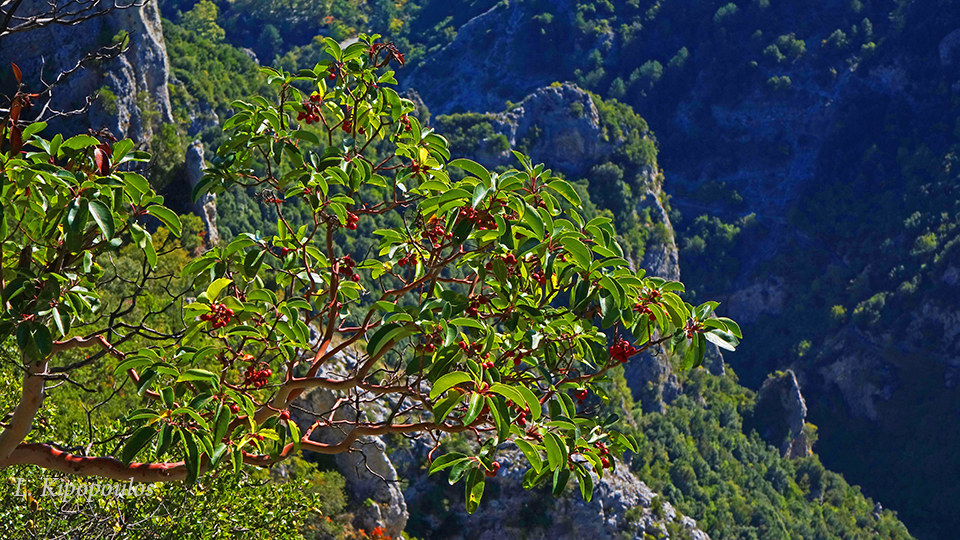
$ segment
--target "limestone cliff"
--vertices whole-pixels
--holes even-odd
[[[50,107],[59,111],[71,111],[84,108],[88,99],[97,96],[85,113],[55,120],[53,127],[62,132],[75,133],[107,128],[117,137],[128,137],[138,142],[147,142],[160,124],[174,122],[168,91],[169,64],[161,29],[159,7],[152,0],[142,6],[116,10],[73,26],[51,26],[16,34],[0,50],[0,63],[16,62],[22,71],[28,90],[37,91],[42,88],[40,80],[51,82],[63,71],[72,68],[86,55],[119,39],[123,32],[129,33],[129,48],[118,57],[100,64],[89,62],[54,89]],[[39,0],[26,2],[20,13],[26,14],[35,12],[47,4]]]
[[[404,493],[419,530],[429,531],[429,538],[492,540],[515,538],[542,540],[562,538],[619,538],[637,540],[670,538],[670,531],[680,531],[680,536],[697,540],[709,540],[709,536],[698,528],[694,520],[681,514],[634,476],[624,463],[617,461],[616,470],[607,472],[601,481],[594,476],[595,491],[591,502],[585,502],[573,481],[561,498],[554,498],[545,487],[528,491],[522,488],[523,476],[528,467],[520,451],[511,446],[497,454],[502,466],[496,477],[488,479],[483,503],[476,513],[468,515],[463,506],[462,489],[447,488],[442,473],[429,478],[417,466],[416,459],[409,462],[410,468],[403,474],[412,480]],[[439,512],[435,501],[444,496],[442,491],[454,499],[449,510]]]
[[[807,408],[796,377],[792,370],[771,374],[763,384],[757,396],[752,425],[767,442],[779,448],[782,455],[789,458],[799,458],[810,454],[813,441],[809,440],[805,421],[807,413]]]

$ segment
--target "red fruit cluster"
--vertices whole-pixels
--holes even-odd
[[[418,258],[415,252],[406,255],[399,260],[398,263],[400,266],[404,266],[407,264],[416,265]]]
[[[298,113],[297,120],[300,121],[304,121],[308,124],[312,124],[320,121],[321,117],[321,113],[320,104],[322,100],[322,96],[315,93],[308,98],[303,100],[302,104],[304,111]]]
[[[577,390],[575,394],[575,398],[576,398],[579,405],[582,405],[584,401],[588,395],[588,389],[582,388]]]
[[[458,220],[469,220],[480,230],[487,230],[496,228],[496,221],[487,210],[477,210],[469,206],[465,206],[461,211]]]
[[[343,279],[355,281],[359,281],[360,275],[354,272],[355,263],[352,259],[349,254],[337,260],[336,271]]]
[[[357,224],[360,218],[355,214],[351,212],[347,212],[347,219],[346,228],[353,230],[357,230]]]
[[[624,339],[622,337],[618,337],[614,345],[610,346],[608,350],[610,357],[620,363],[626,363],[630,357],[637,353],[637,349]]]
[[[425,164],[420,164],[416,162],[411,162],[411,174],[418,174],[422,172],[424,173],[430,170],[430,166]]]
[[[471,297],[469,306],[466,308],[465,313],[471,317],[477,317],[479,314],[479,307],[489,303],[489,301],[486,297],[481,295],[482,296]]]
[[[234,315],[234,311],[222,304],[213,304],[211,307],[212,311],[204,314],[200,316],[200,320],[205,321],[212,321],[212,325],[213,329],[217,329],[225,327],[232,319]]]
[[[452,237],[452,233],[446,232],[443,226],[437,218],[432,218],[425,228],[422,234],[422,238],[428,240],[433,246],[436,249],[440,248],[442,239]]]
[[[240,409],[239,408],[238,404],[234,403],[231,403],[229,407],[232,413],[234,414],[238,414]]]
[[[513,361],[515,368],[518,368],[522,362],[525,353],[521,352],[515,353],[513,350],[509,350],[504,353],[504,357],[507,358],[514,356]],[[516,354],[516,356],[513,355]]]
[[[704,332],[704,327],[698,323],[689,323],[686,328],[686,337],[691,340],[695,334]]]
[[[485,475],[488,477],[493,477],[497,475],[497,473],[501,467],[501,465],[498,461],[494,461],[491,465],[491,469],[485,470]]]
[[[285,421],[290,420],[290,413],[288,410],[284,410],[280,412],[280,418]]]
[[[606,446],[602,441],[598,441],[594,443],[595,448],[597,448],[601,455],[601,456],[605,456],[609,455],[609,451]]]
[[[525,427],[527,423],[527,419],[530,413],[529,408],[523,408],[518,405],[514,403],[511,403],[511,406],[518,411],[518,415],[515,420],[521,427]]]
[[[404,125],[404,131],[409,132],[411,131],[412,127],[411,128],[411,123],[407,115],[402,115],[400,118],[401,123]]]
[[[644,303],[636,303],[633,310],[641,314],[646,314],[651,322],[655,322],[656,318],[651,308]]]
[[[542,271],[538,270],[531,274],[531,278],[541,286],[544,286],[546,283],[546,277]]]
[[[254,365],[249,365],[244,373],[245,381],[245,385],[260,388],[266,385],[270,376],[272,376],[273,372],[269,367],[261,368]]]

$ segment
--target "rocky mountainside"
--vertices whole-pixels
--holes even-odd
[[[465,24],[447,47],[429,57],[401,82],[418,90],[433,113],[500,110],[506,101],[521,99],[530,87],[573,79],[602,95],[616,97],[633,105],[657,133],[678,239],[683,280],[703,296],[724,300],[725,313],[744,323],[751,337],[731,361],[747,384],[756,388],[775,369],[792,368],[807,392],[811,420],[819,425],[823,458],[895,506],[932,536],[941,534],[912,496],[921,484],[949,491],[941,471],[958,467],[958,457],[942,453],[934,432],[960,430],[960,402],[954,393],[958,352],[949,322],[957,318],[955,192],[958,18],[934,16],[955,3],[821,3],[737,4],[681,2],[662,8],[615,2],[608,8],[559,1],[498,3]],[[711,250],[709,223],[725,223],[737,236]],[[894,466],[905,474],[876,476],[873,471]],[[939,417],[939,429],[922,419]],[[920,461],[896,456],[929,455]],[[707,239],[705,251],[692,240]]]
[[[75,68],[79,60],[105,46],[122,41],[126,34],[129,38],[129,46],[125,53],[107,62],[93,61],[84,62],[80,69],[66,77],[53,90],[48,112],[68,112],[86,109],[85,113],[57,120],[55,127],[67,133],[85,132],[89,129],[109,129],[117,138],[128,137],[140,142],[148,142],[159,125],[173,123],[172,109],[168,91],[169,62],[160,23],[160,12],[156,2],[147,2],[140,6],[117,10],[72,26],[53,25],[28,32],[16,34],[5,42],[0,54],[0,60],[5,65],[14,61],[22,70],[28,90],[39,91],[43,89],[42,82],[53,83],[61,73]],[[24,16],[43,12],[46,2],[27,2],[18,14]]]

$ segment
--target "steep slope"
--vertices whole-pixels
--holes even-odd
[[[844,2],[801,3],[573,2],[518,1],[495,6],[469,22],[446,48],[425,60],[403,83],[418,88],[433,112],[500,109],[499,101],[519,99],[528,87],[564,79],[636,106],[659,135],[661,162],[669,177],[683,280],[701,297],[719,297],[751,336],[733,360],[748,385],[757,387],[769,371],[792,366],[808,394],[812,420],[819,425],[824,459],[895,506],[927,537],[942,537],[955,528],[948,497],[927,501],[923,492],[952,493],[956,489],[942,472],[960,467],[960,459],[946,451],[942,434],[960,431],[960,401],[952,390],[958,355],[952,321],[957,320],[955,187],[957,17],[954,3]],[[892,467],[904,473],[878,476],[873,471]],[[497,59],[499,68],[475,72]],[[472,72],[464,85],[460,66]]]

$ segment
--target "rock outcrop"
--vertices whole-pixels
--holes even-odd
[[[428,477],[421,471],[410,471],[412,481],[404,493],[414,513],[423,508],[421,528],[430,531],[430,538],[493,540],[512,538],[543,540],[559,538],[620,538],[642,540],[649,538],[669,538],[668,524],[674,523],[691,539],[708,540],[710,536],[697,528],[694,519],[683,516],[629,472],[628,468],[618,461],[616,470],[607,472],[601,481],[594,476],[595,491],[591,502],[584,502],[575,484],[571,485],[561,497],[555,499],[545,487],[527,491],[522,488],[522,478],[528,466],[518,450],[512,447],[497,453],[502,466],[496,477],[488,479],[483,502],[476,513],[468,515],[463,506],[462,489],[451,488],[449,495],[460,498],[451,503],[449,510],[437,511],[436,498],[446,485],[441,472],[437,478]]]
[[[215,194],[205,193],[193,206],[193,210],[201,219],[204,225],[207,244],[213,246],[219,243],[220,237],[217,225],[217,211]],[[187,149],[185,158],[186,172],[189,186],[191,191],[198,185],[204,174],[205,163],[203,147],[201,141],[194,141]]]
[[[807,413],[807,408],[796,377],[793,371],[788,370],[771,375],[762,385],[757,396],[754,412],[754,424],[761,436],[769,443],[779,448],[782,455],[789,458],[803,457],[810,454],[812,442],[808,440],[805,428],[805,420]]]
[[[406,525],[409,516],[403,494],[399,486],[399,477],[388,456],[382,438],[369,436],[360,438],[355,442],[350,451],[336,455],[334,459],[337,469],[346,479],[353,505],[356,526],[369,530],[381,526],[388,536],[399,538]],[[356,419],[369,416],[376,417],[383,412],[375,408],[359,411],[352,407],[338,406],[335,415],[330,412],[336,406],[337,396],[333,391],[318,388],[306,393],[295,401],[290,415],[304,433],[320,418],[331,420]],[[324,366],[326,375],[337,373],[342,374],[352,369],[357,360],[348,354],[341,354],[338,358]],[[339,443],[348,433],[334,428],[320,427],[313,431],[312,439],[329,444]]]
[[[15,34],[16,46],[4,46],[0,51],[1,63],[15,62],[21,68],[28,90],[40,90],[40,79],[50,82],[61,72],[72,68],[86,55],[111,42],[125,32],[129,33],[129,48],[115,59],[99,64],[88,62],[54,89],[51,104],[53,110],[72,111],[85,108],[88,99],[98,96],[84,113],[56,120],[54,128],[67,134],[107,128],[118,138],[127,136],[138,142],[149,141],[156,126],[174,121],[168,90],[169,65],[162,32],[160,13],[156,1],[141,5],[117,10],[71,26],[54,25]],[[29,0],[21,9],[20,14],[36,13],[46,9],[47,2]]]

